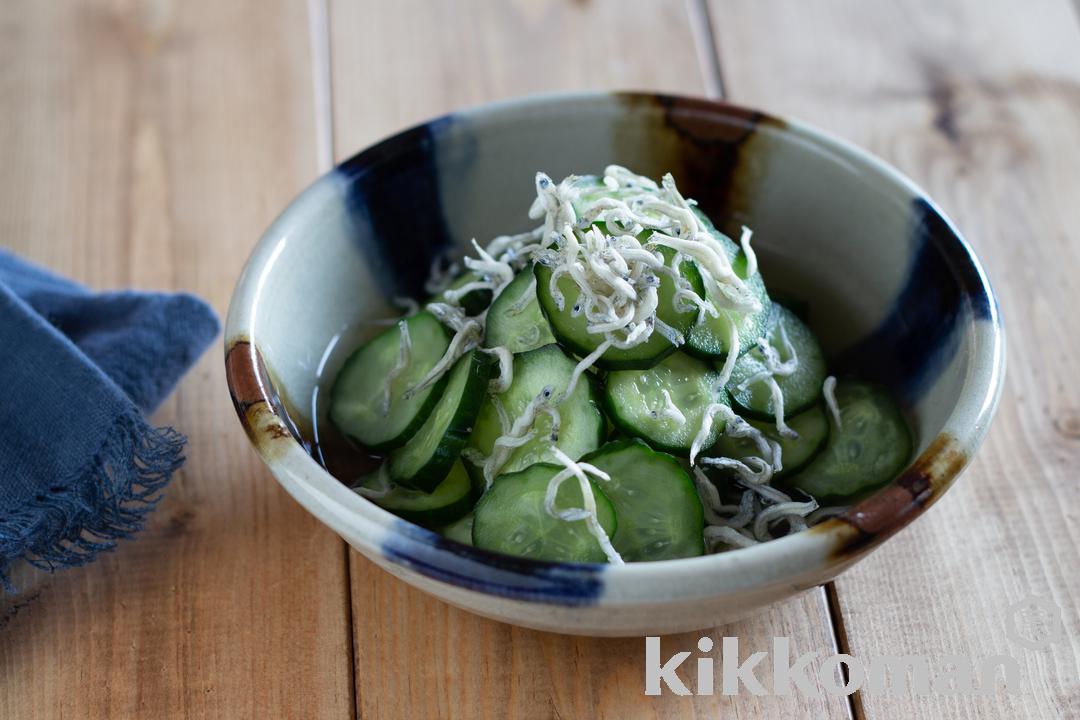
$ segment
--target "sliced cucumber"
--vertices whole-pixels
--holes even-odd
[[[471,290],[454,303],[461,307],[467,315],[472,316],[479,315],[491,304],[493,295],[492,290],[485,288]],[[445,290],[434,297],[432,302],[449,302],[446,295],[447,291],[460,289],[468,284],[485,280],[480,274],[473,271],[466,271],[453,281]]]
[[[657,191],[648,189],[643,186],[626,185],[613,188],[605,184],[601,176],[593,175],[582,175],[575,178],[574,185],[578,190],[573,201],[573,206],[577,217],[581,218],[590,207],[600,200],[607,198],[624,200],[643,191],[658,195]],[[661,216],[657,211],[647,210],[641,213],[656,220],[660,220]]]
[[[516,275],[514,279],[502,290],[491,306],[486,319],[485,347],[503,346],[514,354],[528,351],[555,342],[551,329],[539,306],[533,285],[535,278],[532,268],[527,267]]]
[[[605,404],[608,415],[616,426],[629,435],[643,438],[658,449],[684,455],[688,454],[701,426],[706,407],[714,402],[729,404],[727,393],[720,385],[720,373],[705,363],[681,353],[674,353],[652,368],[642,371],[619,371],[608,374],[605,391]],[[701,447],[709,448],[724,429],[725,423],[721,418],[715,418],[710,434]]]
[[[474,513],[470,512],[459,519],[452,523],[441,528],[439,532],[444,537],[466,545],[472,545],[472,531],[474,519]]]
[[[469,459],[462,453],[461,461],[472,482],[475,496],[480,497],[486,489],[486,484],[483,473],[483,468]]]
[[[772,303],[766,290],[760,271],[747,281],[751,291],[761,304],[762,309],[757,312],[746,314],[720,309],[717,317],[706,315],[690,329],[687,335],[686,351],[704,359],[722,360],[726,358],[730,343],[730,323],[735,324],[739,339],[739,349],[740,355],[750,348],[765,334],[768,321],[771,316]],[[725,236],[719,235],[726,248],[732,253],[731,262],[737,276],[746,281],[747,257]],[[706,299],[718,304],[718,300],[707,292]]]
[[[419,430],[405,445],[393,451],[389,457],[390,476],[395,482],[430,493],[443,481],[458,458],[469,437],[487,386],[493,365],[490,356],[474,349],[457,361],[448,373],[448,378],[443,395]]]
[[[596,349],[604,339],[603,335],[588,332],[585,313],[574,314],[574,308],[579,299],[579,287],[569,275],[564,275],[557,280],[556,285],[564,298],[563,308],[559,308],[551,292],[552,269],[538,262],[534,267],[537,283],[537,294],[540,306],[560,344],[572,352],[584,357]],[[658,332],[654,331],[648,341],[627,349],[609,348],[595,364],[606,369],[643,369],[651,367],[677,348]],[[674,297],[677,289],[675,281],[670,275],[663,274],[659,277],[657,318],[681,333],[686,334],[698,316],[695,310],[680,311],[675,308]],[[680,272],[700,295],[704,291],[700,274],[693,262],[686,260],[680,265]],[[667,246],[656,246],[669,264],[676,252]]]
[[[795,438],[781,435],[777,430],[774,421],[748,420],[749,424],[780,445],[782,469],[775,474],[777,478],[793,474],[807,465],[824,447],[829,436],[829,422],[822,404],[817,404],[794,417],[786,418],[787,425],[799,435]],[[724,435],[708,454],[743,460],[755,456],[760,457],[761,453],[754,442],[747,438],[736,438]]]
[[[783,395],[785,416],[797,414],[821,399],[822,385],[827,373],[825,358],[819,342],[811,329],[793,313],[777,304],[768,332],[768,343],[779,352],[782,362],[789,357],[782,341],[782,330],[785,331],[799,361],[793,374],[785,376],[776,376],[775,379]],[[739,359],[734,368],[728,386],[737,412],[761,419],[775,418],[772,395],[767,381],[759,381],[747,384],[745,388],[739,387],[765,368],[765,361],[760,349],[755,347]]]
[[[727,356],[729,341],[729,324],[734,322],[740,338],[740,353],[754,344],[765,332],[770,312],[770,300],[760,273],[756,273],[748,282],[751,290],[761,303],[762,308],[759,312],[744,315],[728,311],[720,311],[720,317],[706,316],[701,323],[696,323],[696,312],[690,328],[680,328],[687,340],[684,350],[707,360],[722,360]],[[622,198],[628,194],[641,192],[642,187],[612,188],[604,184],[599,176],[579,176],[575,184],[581,190],[574,208],[580,217],[588,206],[603,198]],[[748,260],[738,244],[719,231],[709,217],[699,207],[693,206],[694,213],[705,228],[723,245],[735,272],[742,279],[746,281]],[[704,294],[704,286],[695,284],[695,290],[707,299],[718,300]],[[574,351],[580,353],[572,344],[573,340],[565,340],[560,335],[560,340]],[[629,364],[624,368],[631,369],[641,365]],[[661,347],[661,343],[656,339],[656,346]]]
[[[395,485],[383,496],[368,498],[373,502],[402,518],[418,524],[431,527],[453,522],[469,512],[473,507],[475,500],[470,480],[462,464],[459,460],[454,463],[445,479],[429,493],[422,492]],[[360,487],[376,489],[382,487],[386,479],[377,473],[360,482]]]
[[[724,247],[736,276],[748,283],[750,290],[761,304],[761,310],[755,313],[743,314],[727,310],[719,310],[718,317],[706,316],[688,332],[685,351],[705,359],[724,360],[728,353],[730,342],[730,324],[734,322],[739,338],[739,354],[743,353],[755,344],[766,332],[772,304],[760,271],[747,280],[748,259],[739,246],[726,235],[720,232],[704,212],[695,206],[696,215],[703,224]],[[706,298],[719,306],[719,300],[708,293]]]
[[[672,456],[657,452],[639,440],[609,442],[583,459],[609,474],[611,479],[597,482],[614,507],[619,528],[611,542],[626,562],[663,560],[697,556],[704,554],[703,530],[704,524],[703,507],[693,482],[680,463]]]
[[[898,407],[887,390],[877,385],[844,379],[837,384],[835,394],[840,413],[841,426],[832,428],[825,448],[808,466],[790,480],[790,485],[821,500],[846,499],[890,482],[906,465],[912,453],[912,441],[909,429]]]
[[[411,358],[404,370],[390,381],[389,406],[385,405],[387,380],[399,361],[401,349],[401,333],[397,324],[387,329],[354,352],[345,363],[332,388],[329,415],[332,421],[343,434],[355,442],[372,450],[384,450],[400,446],[416,433],[441,396],[445,379],[406,399],[405,391],[420,382],[443,356],[449,344],[448,332],[431,313],[421,312],[405,319],[411,343]]]
[[[576,363],[556,345],[552,344],[515,356],[513,363],[513,380],[510,388],[497,396],[488,397],[481,407],[469,445],[486,457],[490,456],[497,440],[504,433],[496,404],[500,402],[510,423],[523,414],[536,397],[548,389],[553,402],[565,392]],[[552,417],[540,412],[532,426],[536,437],[513,451],[499,472],[508,473],[523,469],[535,463],[556,460],[550,449],[553,444],[574,460],[597,447],[603,440],[604,424],[592,378],[586,373],[579,380],[572,394],[557,406],[561,423],[556,441],[552,444]]]
[[[574,197],[573,207],[577,216],[581,217],[587,208],[599,200],[605,198],[621,198],[620,188],[612,189],[605,185],[600,175],[578,175],[574,180],[574,185],[578,191]]]
[[[500,476],[477,504],[474,512],[473,543],[477,547],[520,557],[561,562],[606,562],[606,556],[598,541],[589,531],[585,520],[566,521],[550,515],[545,508],[545,498],[549,482],[564,467],[541,462],[521,471]],[[597,508],[597,519],[610,538],[617,535],[616,515],[611,503],[598,486],[593,482],[592,489]],[[580,485],[574,477],[562,483],[556,495],[555,509],[583,508],[583,501]]]

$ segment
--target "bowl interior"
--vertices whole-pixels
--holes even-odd
[[[905,180],[869,156],[799,125],[714,103],[649,96],[602,96],[517,101],[444,118],[399,134],[359,154],[313,185],[284,213],[261,244],[247,272],[256,274],[247,323],[285,408],[305,438],[322,425],[325,393],[349,351],[381,328],[376,322],[399,314],[392,301],[398,297],[424,298],[423,285],[435,258],[462,255],[473,237],[484,244],[494,236],[533,228],[526,211],[535,195],[534,174],[540,169],[557,179],[569,173],[596,173],[613,162],[654,178],[671,171],[684,195],[695,198],[723,229],[736,236],[741,224],[750,227],[768,288],[778,297],[795,297],[808,305],[810,323],[823,342],[834,370],[880,381],[895,390],[911,420],[919,454],[930,445],[946,425],[981,360],[980,345],[989,341],[977,325],[993,313],[980,271],[946,220]]]

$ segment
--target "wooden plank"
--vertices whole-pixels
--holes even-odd
[[[203,296],[223,315],[236,277],[251,247],[279,209],[315,174],[311,81],[303,3],[275,1],[158,3],[102,2],[41,3],[21,0],[0,7],[0,203],[0,243],[96,287],[136,286],[190,290]],[[0,717],[353,717],[345,546],[282,492],[248,445],[226,393],[220,345],[211,349],[154,419],[189,435],[188,463],[167,492],[147,531],[91,565],[29,582],[35,586],[13,616],[9,602],[0,633]]]
[[[725,636],[738,636],[741,659],[759,651],[771,652],[773,636],[791,637],[793,658],[809,650],[835,654],[823,593],[819,589],[781,604],[751,619],[704,631],[662,637],[661,657],[667,659],[681,650],[694,653],[677,672],[692,693],[697,686],[696,658],[714,658],[715,696],[678,697],[665,688],[659,697],[645,696],[645,641],[641,638],[595,639],[539,632],[490,621],[446,605],[388,576],[354,551],[352,564],[358,716],[362,718],[700,718],[737,717],[756,718],[849,717],[846,700],[828,695],[816,698],[800,695],[755,697],[744,689],[739,696],[721,696],[719,649]],[[766,688],[773,687],[771,665],[766,660],[756,674]],[[706,635],[713,641],[713,653],[698,653],[697,642]]]
[[[1080,331],[1075,274],[1080,254],[1074,231],[1080,221],[1076,168],[1080,160],[1080,30],[1069,0],[1024,4],[967,0],[945,4],[919,0],[893,3],[714,1],[711,7],[729,93],[740,102],[802,117],[870,148],[923,184],[968,235],[996,286],[1007,328],[1009,360],[1004,397],[990,436],[971,468],[937,508],[835,583],[849,652],[860,659],[920,653],[943,663],[947,654],[980,658],[1009,653],[1021,664],[1023,686],[1008,694],[915,697],[906,686],[888,695],[863,693],[857,706],[869,718],[920,717],[1075,717],[1080,715],[1080,554],[1076,509],[1080,504],[1080,387],[1076,382]],[[1008,640],[1006,629],[1014,604],[1031,595],[1049,599],[1063,611],[1064,626],[1050,647],[1034,652]]]
[[[339,159],[388,134],[456,108],[524,94],[597,88],[644,89],[700,95],[703,85],[684,8],[681,2],[548,0],[509,0],[495,4],[474,0],[450,3],[430,0],[406,0],[392,3],[331,1],[331,37],[335,152]],[[642,32],[649,32],[649,41],[644,43]]]
[[[333,96],[336,152],[339,160],[389,132],[458,107],[522,93],[595,87],[631,87],[700,95],[704,88],[682,4],[621,0],[486,3],[479,0],[451,4],[413,1],[390,4],[371,0],[364,2],[336,2],[331,5]],[[789,698],[644,696],[644,643],[642,639],[598,640],[539,633],[485,620],[443,604],[399,582],[354,552],[351,557],[358,713],[365,718],[615,717],[764,717],[847,716],[843,698]],[[790,636],[795,648],[831,649],[833,640],[823,594],[817,590],[745,622],[713,630],[717,671],[722,635],[739,635],[744,649],[768,650],[773,636]],[[663,651],[694,650],[700,633],[664,638]]]

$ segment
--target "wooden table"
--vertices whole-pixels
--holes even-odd
[[[906,685],[886,694],[646,698],[642,640],[593,640],[538,633],[483,620],[434,601],[375,568],[288,499],[249,448],[226,395],[220,350],[208,353],[154,418],[189,435],[189,459],[145,533],[89,566],[49,576],[26,575],[27,591],[5,602],[0,627],[0,717],[637,718],[641,717],[1080,718],[1080,357],[1080,23],[1071,1],[897,0],[893,2],[741,0],[394,0],[7,0],[0,8],[0,243],[96,287],[176,288],[198,292],[224,314],[235,277],[257,237],[287,201],[332,162],[401,127],[458,107],[535,91],[619,87],[713,96],[798,116],[873,150],[929,189],[969,236],[997,288],[1009,335],[1009,376],[996,422],[973,467],[933,511],[835,583],[710,635],[738,635],[745,653],[770,649],[773,636],[789,636],[798,651],[846,652],[864,660],[885,655],[1013,655],[1022,666],[1022,687],[985,696],[916,696]],[[1010,641],[1006,629],[1012,605],[1033,594],[1062,608],[1063,629],[1048,648],[1030,651]],[[692,635],[664,639],[665,655],[697,643]]]

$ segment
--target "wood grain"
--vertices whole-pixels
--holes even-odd
[[[343,1],[330,5],[335,149],[339,160],[389,132],[462,106],[525,93],[603,87],[629,87],[696,94],[704,91],[690,28],[681,3],[617,0],[585,2],[516,0],[504,3],[353,2]],[[644,695],[644,640],[590,640],[535,632],[485,620],[443,604],[399,582],[355,553],[351,555],[358,715],[364,718],[500,718],[847,717],[848,705],[843,698],[769,697],[648,697]],[[832,652],[833,638],[823,594],[819,589],[745,622],[713,630],[717,669],[722,635],[739,635],[746,653],[769,649],[772,636],[791,636],[794,647]],[[664,638],[663,651],[693,650],[701,633]],[[687,682],[694,682],[693,662],[687,662]]]
[[[870,148],[923,184],[965,232],[985,264],[1000,299],[1008,336],[1008,372],[1001,406],[987,442],[962,480],[929,514],[835,583],[849,652],[862,659],[919,653],[943,663],[947,654],[982,658],[1001,653],[1015,656],[1023,670],[1021,687],[979,698],[965,695],[917,697],[905,687],[889,695],[862,693],[855,708],[867,718],[1080,717],[1080,485],[1080,386],[1076,381],[1080,316],[1076,313],[1080,179],[1080,25],[1068,0],[1024,4],[967,0],[945,4],[918,0],[891,3],[715,1],[711,5],[728,90],[734,100],[803,118]],[[1034,652],[1008,640],[1006,629],[1013,604],[1031,595],[1049,599],[1062,610],[1064,626],[1048,648]]]
[[[508,0],[496,3],[473,0],[452,3],[412,0],[393,2],[331,0],[330,12],[335,150],[339,160],[381,137],[453,109],[524,94],[601,88],[644,89],[701,94],[703,86],[687,17],[681,2],[656,3],[649,0]]]
[[[204,296],[224,315],[233,283],[251,247],[276,213],[315,173],[310,70],[303,4],[292,2],[39,2],[20,0],[0,7],[0,244],[96,287],[182,288]],[[353,717],[345,545],[286,497],[250,449],[227,398],[219,346],[210,350],[154,419],[189,434],[188,459],[144,533],[89,566],[48,576],[21,575],[31,590],[5,607],[0,636],[0,718],[101,717]]]
[[[961,0],[945,5],[919,0],[876,3],[713,0],[709,3],[727,91],[737,101],[800,116],[871,148],[924,184],[969,235],[996,285],[1009,333],[1010,368],[999,417],[974,466],[932,512],[838,581],[833,604],[843,616],[843,649],[862,659],[901,654],[988,656],[1008,652],[1022,663],[1023,687],[982,697],[861,694],[854,707],[861,717],[1080,717],[1080,489],[1080,394],[1074,381],[1080,324],[1075,311],[1080,182],[1080,25],[1068,0],[1025,4]],[[487,621],[439,603],[387,576],[344,546],[282,493],[249,449],[225,395],[219,354],[211,351],[154,419],[190,434],[189,460],[145,533],[88,567],[48,576],[22,575],[30,590],[0,610],[0,717],[597,717],[843,717],[849,706],[834,698],[645,698],[642,641],[593,640],[538,633]],[[89,0],[59,4],[17,0],[0,9],[0,244],[97,287],[183,288],[199,293],[224,312],[233,281],[253,242],[279,209],[315,172],[312,83],[304,6],[297,2],[184,3]],[[334,142],[339,159],[396,129],[457,107],[529,92],[612,87],[704,92],[684,5],[646,0],[510,0],[499,4],[333,0],[330,9]],[[741,636],[744,653],[767,648],[772,636],[789,635],[798,650],[833,651],[825,595],[815,591],[751,620],[710,633]],[[1011,644],[1004,631],[1012,604],[1031,594],[1050,599],[1063,610],[1063,631],[1041,652]],[[664,651],[691,650],[699,634],[665,638]]]

